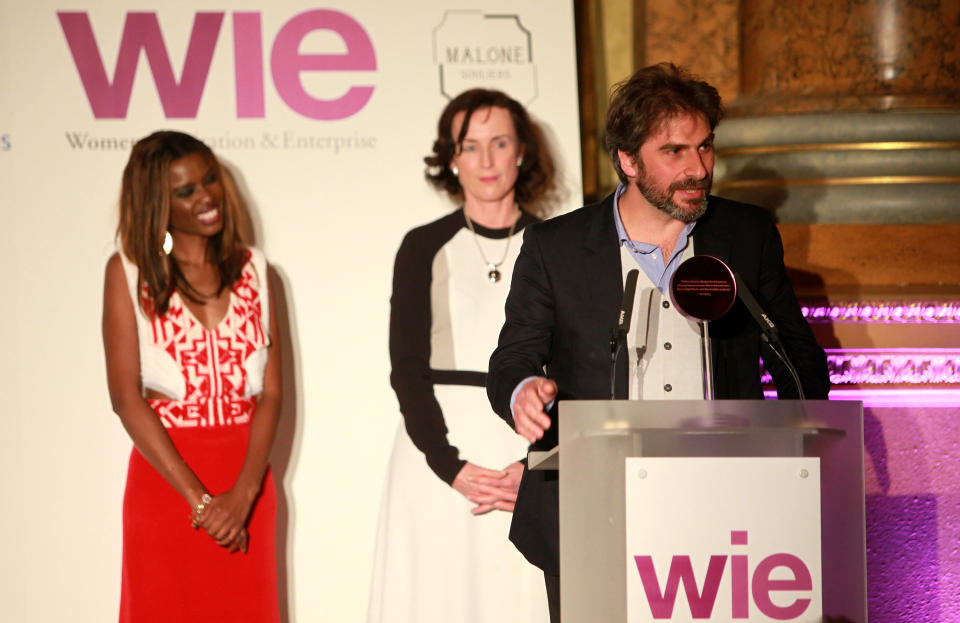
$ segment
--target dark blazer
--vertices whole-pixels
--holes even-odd
[[[505,308],[505,321],[497,348],[490,360],[487,390],[493,409],[513,427],[509,403],[514,389],[526,377],[546,374],[558,384],[558,400],[609,398],[609,337],[618,317],[623,287],[612,195],[597,203],[527,228]],[[738,273],[778,328],[789,357],[796,367],[808,399],[826,399],[829,386],[826,358],[802,315],[784,268],[782,242],[770,215],[763,208],[710,196],[707,211],[693,228],[694,252],[719,257]],[[763,398],[758,364],[761,356],[777,387],[779,398],[795,398],[798,394],[789,373],[760,339],[759,328],[739,300],[725,317],[710,323],[716,398]],[[559,575],[557,472],[525,471],[515,508],[509,537],[529,561],[552,575]],[[549,414],[555,422],[531,449],[548,450],[557,444],[556,405]],[[617,372],[617,398],[627,398],[627,362],[622,357]]]

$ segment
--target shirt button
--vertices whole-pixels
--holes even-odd
[[[672,345],[670,342],[666,342],[664,345],[665,350],[669,350],[672,349]]]
[[[665,308],[669,308],[670,306],[669,302],[667,301],[663,301],[662,303],[662,307]]]
[[[668,392],[672,391],[672,385],[670,384],[666,384],[664,385],[664,389],[667,393]]]

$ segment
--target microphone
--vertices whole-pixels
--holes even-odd
[[[803,400],[805,398],[803,390],[797,371],[789,359],[785,349],[779,337],[778,331],[774,323],[762,308],[743,281],[739,274],[734,272],[737,296],[744,304],[761,329],[761,337],[768,345],[777,358],[781,361],[790,373],[797,388],[799,399]]]
[[[747,308],[756,321],[768,341],[773,341],[780,345],[778,331],[774,323],[764,311],[750,291],[743,282],[739,274],[734,272],[734,277],[736,284],[736,289],[737,295]]]
[[[639,273],[639,269],[632,269],[627,273],[622,302],[618,318],[617,326],[611,331],[610,346],[611,351],[610,382],[610,398],[615,399],[616,364],[623,344],[629,331],[630,327]]]

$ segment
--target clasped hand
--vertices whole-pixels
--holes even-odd
[[[230,553],[238,551],[247,552],[248,542],[248,534],[245,526],[252,504],[252,500],[248,500],[234,489],[213,497],[200,517],[198,523],[219,545],[227,548]]]
[[[480,515],[495,510],[499,510],[509,512],[513,512],[524,464],[518,462],[512,463],[501,470],[492,470],[467,462],[457,475],[452,484],[453,488],[470,501],[476,504],[471,510],[472,515]]]

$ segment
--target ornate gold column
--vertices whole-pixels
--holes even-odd
[[[831,360],[835,388],[932,390],[956,388],[960,332],[952,315],[960,300],[960,92],[960,1],[914,2],[907,0],[795,0],[740,0],[739,92],[728,106],[729,116],[718,130],[715,194],[767,206],[779,220],[788,269],[821,346],[835,350]]]
[[[960,23],[960,1],[912,2],[905,0],[741,0],[740,5],[741,40],[739,94],[729,111],[739,116],[824,111],[876,111],[914,109],[957,109],[960,105],[960,46],[956,45]]]
[[[618,181],[603,145],[603,132],[610,88],[618,82],[630,76],[636,68],[642,66],[644,29],[643,0],[574,0],[577,35],[581,138],[584,195],[587,203],[599,199],[615,187]]]
[[[903,284],[928,292],[960,285],[960,245],[949,242],[960,236],[960,47],[956,42],[960,16],[960,1],[912,2],[905,0],[796,0],[740,0],[739,94],[728,106],[729,117],[718,129],[719,160],[715,177],[718,194],[771,207],[778,218],[800,290],[812,294],[890,290]],[[843,249],[826,244],[826,240],[844,241]]]

